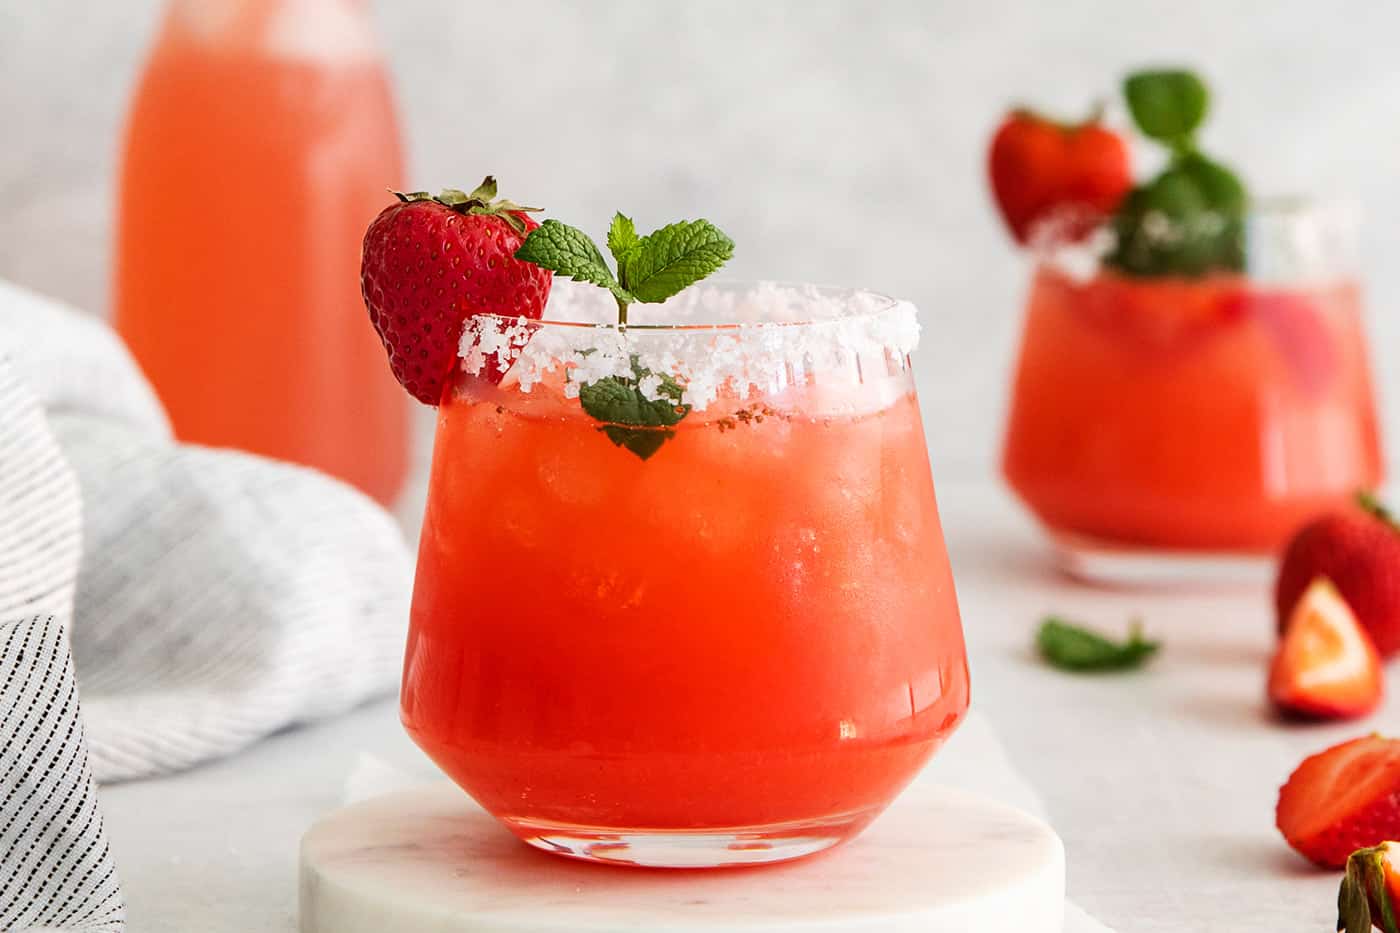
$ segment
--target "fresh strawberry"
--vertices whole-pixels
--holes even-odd
[[[1080,124],[1063,125],[1025,110],[1011,112],[994,135],[989,156],[989,172],[993,195],[1017,242],[1027,244],[1037,224],[1056,215],[1074,216],[1065,232],[1072,240],[1083,236],[1105,217],[1113,212],[1132,184],[1128,148],[1121,137],[1101,125],[1097,115]]]
[[[384,209],[368,227],[362,247],[361,292],[373,323],[386,349],[393,374],[414,397],[425,404],[437,405],[456,365],[464,322],[472,315],[490,313],[540,319],[553,281],[549,271],[513,257],[525,238],[538,225],[523,212],[530,210],[508,201],[495,201],[496,183],[490,176],[471,194],[448,188],[435,198],[424,192],[397,195],[399,202]],[[489,366],[482,375],[498,381],[503,374]]]
[[[1387,841],[1375,846],[1357,850],[1348,857],[1345,874],[1338,897],[1338,931],[1371,931],[1373,926],[1387,933],[1400,933],[1400,843]]]
[[[1352,718],[1372,712],[1382,699],[1383,685],[1380,661],[1372,642],[1334,586],[1325,577],[1314,580],[1293,609],[1279,649],[1272,664],[1267,691],[1272,702],[1284,713],[1309,718]]]
[[[1305,759],[1281,788],[1276,811],[1276,825],[1291,847],[1310,860],[1325,867],[1341,868],[1356,849],[1377,845],[1388,839],[1400,837],[1400,740],[1371,735],[1338,745]]]
[[[1368,496],[1361,497],[1362,508],[1323,515],[1300,530],[1285,549],[1275,587],[1275,602],[1280,631],[1285,631],[1288,618],[1305,589],[1318,575],[1330,578],[1369,635],[1381,657],[1389,657],[1400,651],[1400,532],[1385,509]]]

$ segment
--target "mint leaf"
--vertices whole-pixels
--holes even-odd
[[[1174,146],[1188,148],[1193,133],[1204,120],[1209,102],[1208,91],[1199,77],[1186,70],[1157,70],[1134,73],[1124,80],[1123,91],[1135,123],[1145,135]]]
[[[690,406],[681,404],[683,389],[670,375],[658,376],[638,366],[634,360],[632,378],[612,376],[581,386],[579,400],[586,413],[603,424],[599,429],[616,445],[626,448],[644,460],[653,455],[675,433],[669,429],[683,419],[690,411]],[[660,398],[650,399],[643,392],[640,384],[649,378],[659,379],[654,391]]]
[[[618,425],[603,425],[598,429],[617,446],[627,449],[644,461],[649,459],[670,439],[674,436],[675,432],[669,429],[641,428],[630,428]]]
[[[1180,154],[1157,178],[1132,190],[1123,200],[1111,221],[1116,235],[1115,249],[1104,260],[1126,274],[1142,276],[1199,276],[1215,271],[1243,271],[1245,264],[1245,214],[1249,197],[1242,183],[1230,170],[1195,151]]]
[[[634,300],[612,274],[596,244],[580,230],[551,219],[530,233],[515,254],[515,258],[543,267],[563,276],[609,289],[621,303]]]
[[[607,247],[621,270],[622,260],[625,255],[638,245],[640,239],[637,234],[633,220],[620,212],[616,212],[607,235]]]
[[[619,330],[625,332],[629,303],[660,303],[715,271],[733,255],[734,243],[721,231],[707,220],[685,221],[669,225],[640,238],[631,219],[619,211],[614,217],[607,235],[607,245],[618,267],[614,277],[595,243],[579,230],[549,219],[528,236],[514,257],[568,277],[607,288],[617,300]],[[580,387],[580,403],[586,413],[601,423],[599,430],[615,444],[624,447],[646,461],[676,432],[670,429],[688,414],[691,406],[682,404],[683,389],[671,376],[643,370],[633,358],[631,377],[609,377]]]
[[[1127,642],[1115,641],[1091,630],[1052,616],[1043,621],[1035,638],[1041,656],[1054,667],[1076,672],[1090,672],[1124,670],[1140,666],[1159,649],[1159,642],[1144,640],[1137,622],[1132,625]]]
[[[693,221],[683,221],[665,226],[642,239],[630,250],[619,258],[619,276],[626,289],[639,302],[651,303],[662,302],[714,272],[733,255],[734,244],[723,232],[705,219]]]
[[[1207,207],[1221,214],[1242,214],[1247,208],[1248,195],[1243,184],[1231,170],[1197,151],[1181,154],[1174,162],[1170,170],[1190,180]]]

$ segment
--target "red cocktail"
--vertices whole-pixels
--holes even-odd
[[[1304,520],[1380,482],[1382,465],[1356,278],[1324,248],[1334,235],[1320,213],[1255,214],[1246,233],[1253,252],[1248,274],[1216,273],[1198,277],[1128,276],[1104,266],[1087,275],[1070,273],[1051,255],[1039,266],[1032,288],[1007,430],[1003,467],[1008,481],[1057,539],[1071,561],[1141,551],[1199,554],[1257,554],[1274,552]]]
[[[662,326],[599,326],[613,311],[608,293],[556,283],[545,323],[477,316],[463,338],[465,372],[443,398],[416,582],[402,698],[403,719],[412,736],[448,774],[517,835],[540,848],[600,860],[659,866],[705,866],[774,861],[818,851],[854,835],[885,807],[957,725],[968,703],[968,677],[961,628],[908,360],[917,332],[912,307],[875,296],[779,287],[697,287],[646,315]],[[582,409],[578,392],[628,370],[673,384],[684,417],[672,426],[610,428]],[[499,386],[484,376],[510,367]]]

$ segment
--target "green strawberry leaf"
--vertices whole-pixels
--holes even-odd
[[[579,396],[582,407],[594,419],[603,423],[599,429],[615,444],[626,448],[644,460],[653,455],[674,433],[670,428],[681,421],[690,411],[690,406],[682,403],[683,389],[675,379],[668,375],[659,376],[639,367],[634,359],[632,378],[612,376],[581,386]],[[648,377],[659,378],[654,393],[661,397],[649,399],[640,386]]]
[[[1135,123],[1145,135],[1177,148],[1190,149],[1193,134],[1205,118],[1210,98],[1205,84],[1193,73],[1183,70],[1155,70],[1135,73],[1124,79],[1123,91]]]
[[[637,246],[640,242],[640,238],[637,234],[633,220],[620,212],[616,212],[607,235],[607,246],[620,270],[622,263],[623,257]]]
[[[540,266],[562,276],[608,289],[621,304],[636,300],[619,283],[610,270],[596,244],[584,232],[550,218],[531,232],[516,252],[515,258]]]
[[[1089,629],[1071,623],[1050,615],[1043,621],[1037,633],[1036,642],[1041,656],[1051,665],[1063,670],[1079,672],[1117,671],[1139,667],[1159,649],[1161,643],[1143,639],[1139,623],[1132,624],[1127,642],[1115,641]]]
[[[683,221],[665,226],[643,238],[619,258],[619,275],[626,288],[638,302],[651,303],[662,302],[714,272],[734,255],[734,242],[708,220],[693,221]]]

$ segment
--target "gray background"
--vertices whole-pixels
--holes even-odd
[[[1007,103],[1021,100],[1071,115],[1095,97],[1111,97],[1124,70],[1143,63],[1184,62],[1205,70],[1218,96],[1207,139],[1210,149],[1242,169],[1256,191],[1355,195],[1366,210],[1365,262],[1377,372],[1395,451],[1400,370],[1390,364],[1400,327],[1392,308],[1400,298],[1400,270],[1389,256],[1399,246],[1400,177],[1400,3],[1071,0],[1040,2],[630,0],[626,2],[382,0],[375,12],[397,82],[415,186],[469,185],[493,170],[511,192],[595,232],[621,207],[645,226],[702,214],[721,224],[740,245],[729,274],[871,287],[913,298],[922,309],[926,334],[916,362],[935,469],[941,478],[976,476],[993,468],[1027,271],[993,216],[982,173],[985,142]],[[160,5],[156,0],[0,0],[0,275],[105,314],[114,162],[125,103]]]

